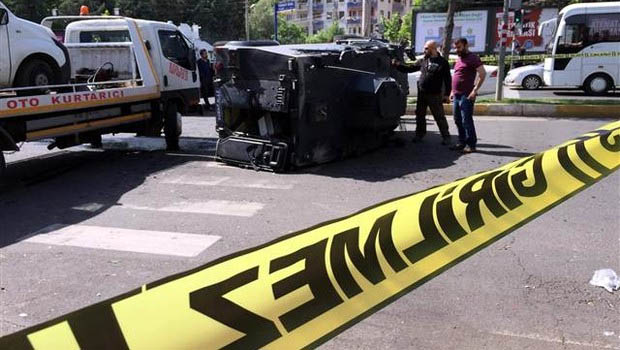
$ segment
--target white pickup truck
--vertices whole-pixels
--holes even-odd
[[[168,149],[177,149],[181,128],[181,115],[191,109],[199,106],[199,83],[196,68],[196,55],[193,48],[173,24],[111,16],[103,17],[50,17],[43,20],[42,25],[48,27],[39,34],[50,38],[51,28],[58,34],[59,26],[64,28],[64,46],[71,63],[69,71],[70,83],[41,86],[11,87],[0,91],[0,151],[16,151],[20,142],[44,139],[54,139],[48,148],[64,148],[84,143],[100,143],[101,135],[108,133],[130,132],[142,135],[160,135],[163,127]]]

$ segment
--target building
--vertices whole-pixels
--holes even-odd
[[[368,35],[375,30],[376,24],[380,23],[382,17],[390,18],[397,13],[402,16],[411,11],[413,4],[413,0],[294,0],[295,5],[293,9],[280,12],[286,15],[287,20],[298,25],[307,30],[308,34],[315,34],[321,30],[330,26],[336,21],[346,34],[364,35]],[[366,13],[366,20],[364,20],[364,13]]]

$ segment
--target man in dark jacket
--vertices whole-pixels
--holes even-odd
[[[211,106],[208,98],[213,95],[213,70],[210,63],[206,49],[200,49],[200,58],[197,62],[199,72],[201,97],[204,99],[205,107],[206,109],[210,110]]]
[[[397,61],[394,62],[396,69],[402,72],[409,73],[421,71],[420,77],[417,83],[418,90],[416,108],[416,135],[413,140],[415,142],[421,141],[426,133],[426,113],[427,107],[429,107],[438,126],[442,137],[442,145],[450,145],[450,135],[448,126],[443,107],[443,102],[450,95],[451,89],[451,79],[450,68],[447,60],[440,55],[437,49],[437,45],[435,41],[427,41],[424,46],[424,58],[417,60],[411,65],[405,65]]]

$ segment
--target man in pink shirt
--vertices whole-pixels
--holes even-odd
[[[461,150],[465,153],[471,153],[476,151],[477,138],[473,118],[473,110],[475,101],[477,94],[485,79],[486,73],[483,65],[479,57],[468,50],[468,43],[466,38],[460,38],[455,43],[456,52],[459,57],[454,67],[454,71],[452,79],[452,89],[449,100],[453,101],[453,112],[454,120],[458,130],[459,142],[450,148],[453,150]]]

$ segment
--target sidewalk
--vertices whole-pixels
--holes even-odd
[[[620,118],[620,100],[618,106],[612,105],[564,105],[558,104],[554,105],[548,104],[514,104],[476,103],[474,107],[474,116],[512,116],[535,117],[577,118]],[[408,104],[406,114],[411,115],[415,115],[415,104]],[[444,104],[444,110],[447,115],[452,115],[452,104]],[[429,110],[426,114],[430,114]]]

